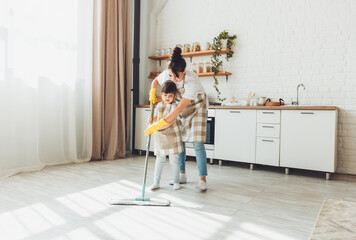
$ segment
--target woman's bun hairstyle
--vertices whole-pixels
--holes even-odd
[[[186,63],[181,54],[182,52],[181,48],[177,47],[175,47],[169,59],[169,61],[168,68],[172,70],[173,73],[177,76],[178,76],[178,72],[184,72],[184,71],[186,67]]]
[[[173,50],[172,54],[171,54],[170,58],[171,62],[173,58],[174,59],[176,60],[182,58],[181,54],[182,52],[181,48],[177,47],[176,46]]]

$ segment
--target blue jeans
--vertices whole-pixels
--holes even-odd
[[[207,161],[206,152],[205,148],[204,143],[200,142],[194,142],[193,144],[194,146],[199,173],[199,176],[207,176]],[[182,172],[184,171],[185,173],[185,169],[186,151],[185,142],[183,142],[183,147],[184,151],[183,152],[179,154],[179,158],[180,170]]]

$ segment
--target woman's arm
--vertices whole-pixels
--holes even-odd
[[[156,78],[152,81],[151,86],[151,88],[157,88],[158,85],[159,87],[159,83],[157,78]]]
[[[179,104],[171,113],[167,115],[164,119],[166,122],[171,123],[175,121],[177,117],[188,105],[191,101],[190,99],[182,98]]]

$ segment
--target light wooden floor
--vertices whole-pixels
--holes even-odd
[[[133,156],[122,160],[95,162],[48,167],[38,172],[22,173],[0,181],[0,239],[24,239],[28,240],[49,239],[175,239],[183,240],[190,239],[205,239],[209,240],[226,239],[308,239],[312,231],[324,198],[342,199],[356,202],[356,176],[333,175],[331,181],[326,181],[323,174],[306,171],[293,171],[290,176],[283,175],[283,169],[263,167],[250,171],[248,165],[225,162],[223,166],[208,165],[208,192],[199,192],[194,187],[198,180],[196,162],[187,161],[188,181],[179,192],[172,190],[168,183],[171,178],[171,171],[168,162],[165,167],[161,184],[162,188],[154,192],[147,191],[148,197],[172,200],[172,207],[109,206],[107,202],[112,198],[134,198],[140,196],[144,161],[144,156]],[[154,164],[154,158],[150,156],[147,185],[152,183]]]

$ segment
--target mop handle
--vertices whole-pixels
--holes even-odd
[[[144,199],[145,194],[146,182],[147,171],[148,161],[150,145],[151,139],[151,135],[149,135],[147,143],[147,148],[145,162],[144,173],[142,193],[142,201],[144,201],[145,197]],[[155,108],[154,104],[152,104],[151,111],[151,120],[150,124],[154,123],[153,122],[154,114],[154,108]]]

